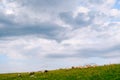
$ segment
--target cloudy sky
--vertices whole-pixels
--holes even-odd
[[[54,69],[67,67],[74,66],[89,64],[100,64],[98,65],[113,63],[120,63],[120,0],[0,0],[0,73],[12,72],[33,71],[48,69]]]

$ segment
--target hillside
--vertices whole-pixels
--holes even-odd
[[[70,69],[62,69],[43,72],[42,72],[38,71],[40,72],[26,73],[20,73],[4,74],[0,74],[0,80],[120,80],[120,64],[114,64],[110,65],[100,66],[85,68],[76,68],[74,67]]]

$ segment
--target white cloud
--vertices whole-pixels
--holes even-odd
[[[74,17],[76,17],[79,13],[83,13],[87,14],[89,11],[89,9],[85,7],[81,6],[79,7],[77,7],[76,11],[72,12],[74,13],[73,16]]]
[[[120,20],[120,10],[116,9],[111,9],[110,14],[110,15],[112,18],[113,19]]]
[[[118,63],[120,55],[119,54],[120,40],[119,35],[120,37],[120,20],[120,15],[119,17],[120,12],[119,9],[114,8],[115,0],[73,0],[75,1],[63,0],[60,1],[56,0],[22,0],[15,0],[17,1],[9,0],[2,0],[0,7],[0,54],[5,54],[8,58],[12,59],[13,63],[7,65],[9,66],[15,62],[16,66],[15,67],[22,66],[22,65],[26,66],[30,66],[32,61],[33,61],[33,66],[29,67],[34,71],[33,67],[37,66],[39,66],[34,69],[39,69],[37,68],[42,66],[36,64],[38,64],[39,61],[43,66],[44,64],[49,65],[55,65],[49,68],[56,68],[60,66],[58,63],[62,64],[62,67],[66,64],[68,68],[68,66],[80,64],[89,63],[96,61],[95,63],[103,61],[106,61],[102,63],[99,64],[109,63],[107,62],[111,61],[115,63]],[[21,67],[17,68],[22,71],[25,70],[29,70],[22,67],[20,68]],[[27,62],[20,62],[16,64],[19,60],[21,61],[24,60]],[[78,61],[84,60],[84,63]],[[55,64],[59,65],[57,67]],[[70,60],[68,64],[67,62]]]

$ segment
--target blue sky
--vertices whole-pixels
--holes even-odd
[[[114,6],[114,8],[120,9],[120,0],[116,0],[116,2]]]
[[[112,63],[120,63],[120,0],[65,0],[0,0],[0,73],[19,72],[30,71],[34,71],[48,69],[52,69],[63,68],[67,67],[83,65],[88,64],[96,64],[100,65]]]

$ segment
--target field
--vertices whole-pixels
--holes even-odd
[[[0,74],[0,80],[120,80],[120,64],[110,64],[112,65],[98,66],[86,68],[73,68],[75,67],[68,69],[64,69],[54,70],[46,72],[34,72],[34,73],[30,75],[30,73],[22,73],[18,74],[20,73],[4,74]]]

